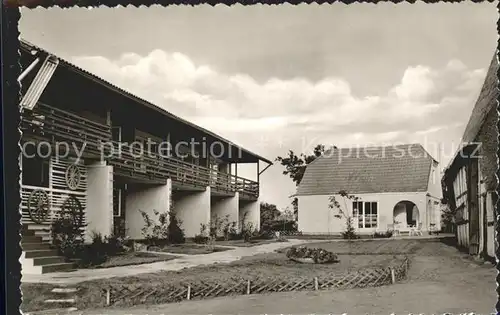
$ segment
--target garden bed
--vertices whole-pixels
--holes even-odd
[[[168,245],[161,247],[152,247],[148,250],[152,251],[169,253],[176,254],[192,255],[207,254],[229,250],[232,248],[219,247],[215,246],[210,247],[206,245],[201,245],[193,243],[187,243],[185,244]]]

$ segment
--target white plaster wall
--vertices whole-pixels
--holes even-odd
[[[157,218],[152,211],[155,210],[161,213],[168,212],[170,208],[171,188],[171,180],[167,180],[167,184],[151,186],[147,185],[129,186],[126,193],[125,218],[126,234],[132,239],[143,239],[144,237],[140,231],[144,227],[145,223],[140,211],[147,212],[152,220]]]
[[[207,187],[205,191],[187,192],[181,192],[173,194],[174,198],[173,205],[178,219],[182,221],[181,227],[184,231],[186,237],[194,237],[195,235],[200,233],[200,224],[209,224],[210,218],[210,208],[211,204],[210,187]]]
[[[86,216],[87,224],[85,237],[85,241],[89,242],[91,239],[92,232],[100,233],[104,236],[109,236],[113,230],[113,166],[104,164],[104,162],[97,162],[87,167],[87,195]]]
[[[221,198],[212,198],[211,207],[211,217],[212,221],[217,215],[220,219],[224,219],[227,215],[228,217],[229,223],[236,222],[236,229],[238,229],[239,213],[239,196],[237,192],[234,196]]]
[[[240,201],[239,212],[239,219],[240,223],[244,217],[244,221],[243,224],[250,223],[252,223],[253,227],[258,230],[260,230],[260,201],[258,200],[256,201]],[[247,213],[246,217],[245,213]]]
[[[336,210],[329,209],[329,195],[309,195],[305,196],[298,196],[298,229],[304,233],[315,234],[336,234],[344,231],[346,226],[345,218],[339,219],[335,217]],[[422,230],[425,231],[427,225],[425,221],[426,203],[426,192],[418,192],[416,193],[391,193],[369,194],[358,194],[359,201],[367,201],[378,202],[378,228],[358,230],[358,232],[363,232],[384,231],[388,229],[388,225],[394,222],[393,214],[394,208],[398,202],[405,200],[413,202],[418,208],[420,217],[423,225]],[[352,214],[352,201],[348,200],[344,203],[343,198],[337,195],[335,196],[345,213]],[[355,227],[357,230],[357,222],[354,222]]]
[[[441,174],[439,168],[439,163],[433,163],[431,167],[428,185],[428,192],[431,197],[433,197],[438,200],[442,198],[442,197]]]

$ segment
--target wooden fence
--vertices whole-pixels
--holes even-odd
[[[253,278],[247,279],[234,277],[229,279],[219,280],[206,280],[202,279],[187,283],[173,283],[157,285],[152,283],[136,285],[127,284],[121,285],[112,285],[102,291],[106,300],[105,305],[134,305],[147,303],[152,304],[168,303],[225,296],[251,294],[263,294],[277,292],[304,291],[336,289],[346,289],[372,287],[392,284],[406,279],[410,261],[406,258],[403,263],[395,267],[385,268],[371,268],[348,272],[343,274],[331,274],[312,278],[298,277]]]

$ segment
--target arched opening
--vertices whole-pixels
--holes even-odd
[[[396,204],[393,211],[393,219],[394,225],[401,229],[410,228],[420,228],[421,223],[420,220],[420,216],[419,209],[414,202],[404,200],[406,201],[401,201]]]

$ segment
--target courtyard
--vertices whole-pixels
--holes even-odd
[[[495,269],[490,265],[477,263],[450,245],[449,238],[409,239],[342,241],[307,242],[307,247],[322,248],[338,254],[339,263],[322,265],[293,263],[284,254],[288,247],[304,244],[296,241],[263,245],[247,248],[239,248],[203,256],[217,256],[220,260],[176,270],[162,270],[81,282],[74,285],[79,288],[76,305],[79,314],[122,314],[126,308],[128,314],[160,314],[165,313],[202,314],[194,310],[200,308],[206,312],[220,314],[234,313],[245,314],[265,313],[324,312],[335,302],[335,311],[340,313],[354,309],[356,313],[364,313],[366,308],[372,307],[382,313],[393,311],[393,307],[401,312],[422,312],[419,308],[427,308],[431,314],[430,305],[437,305],[439,312],[470,311],[488,313],[495,303]],[[231,281],[236,277],[282,278],[293,277],[317,277],[369,269],[387,268],[399,265],[407,256],[411,261],[407,279],[394,284],[376,287],[339,290],[289,292],[266,294],[234,295],[227,297],[188,301],[160,305],[161,299],[153,300],[143,303],[125,302],[118,305],[106,307],[103,291],[107,286],[137,287],[146,283],[149,289],[167,287],[175,284],[218,281],[222,283]],[[43,301],[58,284],[26,284],[21,287],[26,292],[22,308],[29,311],[38,309]],[[248,253],[225,263],[219,255],[229,256],[235,252],[241,253],[242,249]],[[437,304],[420,303],[426,296],[431,302],[438,297]],[[162,264],[174,263],[187,257],[181,257]],[[470,297],[477,298],[479,302],[466,303]],[[364,296],[368,304],[360,302],[359,296]],[[416,294],[420,297],[419,302],[414,298]],[[478,290],[483,293],[476,296]]]
[[[411,240],[391,240],[387,241],[358,242],[360,247],[368,247],[373,249],[388,248],[393,244],[399,248],[405,248],[411,259],[411,266],[408,279],[404,282],[386,286],[347,290],[296,292],[289,292],[261,295],[236,296],[160,305],[149,305],[121,308],[102,308],[76,312],[80,314],[91,315],[104,314],[115,315],[124,313],[137,315],[148,314],[274,314],[282,313],[291,314],[331,313],[340,314],[388,314],[393,313],[400,314],[419,313],[430,314],[459,313],[493,314],[494,307],[497,300],[495,279],[496,269],[490,264],[478,263],[445,242],[438,240],[415,241]],[[343,247],[348,242],[330,242],[321,245],[331,248],[336,246]],[[244,264],[244,260],[233,263],[237,266]],[[245,259],[250,262],[257,257]],[[364,255],[355,255],[360,259]],[[360,263],[353,259],[354,264]]]

